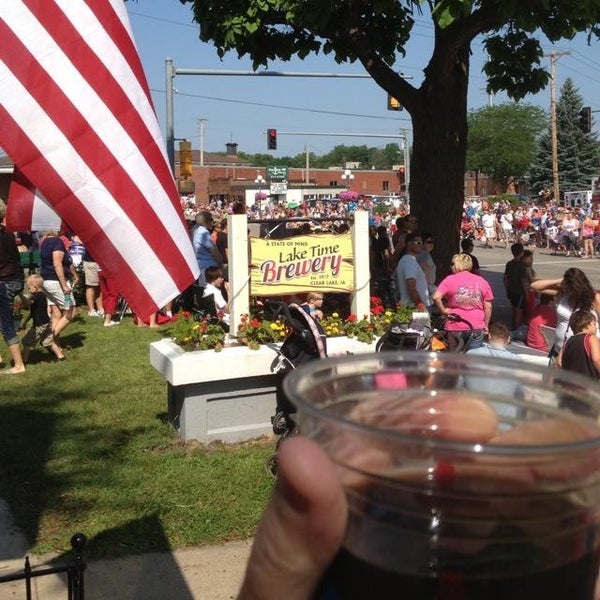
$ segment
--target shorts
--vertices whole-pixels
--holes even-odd
[[[83,268],[85,285],[91,287],[95,287],[99,286],[99,278],[98,274],[99,270],[98,264],[95,262],[87,261],[83,261]]]
[[[72,307],[72,304],[66,300],[65,295],[62,289],[60,282],[56,280],[44,280],[43,285],[44,292],[46,295],[49,305],[54,305],[63,310],[67,310]]]
[[[507,296],[509,300],[512,307],[518,309],[523,309],[525,306],[525,294],[512,294],[508,293]]]
[[[44,347],[49,347],[54,341],[50,322],[42,325],[35,326],[28,330],[22,339],[23,347],[34,348],[38,342]]]

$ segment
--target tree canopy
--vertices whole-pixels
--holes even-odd
[[[577,32],[587,32],[589,38],[600,37],[600,2],[596,0],[421,0],[408,0],[402,3],[397,0],[342,0],[327,3],[320,0],[179,0],[193,5],[195,18],[200,27],[200,40],[214,43],[219,57],[234,49],[240,57],[248,55],[252,60],[255,69],[275,59],[289,60],[293,57],[305,58],[311,53],[331,54],[337,63],[360,61],[376,82],[393,95],[400,89],[402,102],[411,114],[422,90],[414,88],[392,68],[406,52],[405,47],[411,36],[415,14],[429,13],[435,28],[434,48],[426,74],[434,69],[436,61],[447,62],[446,52],[455,53],[457,46],[469,43],[483,33],[485,48],[489,56],[484,68],[489,80],[489,92],[506,91],[514,100],[544,88],[548,81],[548,73],[540,65],[544,53],[538,36],[542,34],[551,42],[572,38]]]
[[[351,0],[325,1],[321,0],[179,0],[192,3],[195,18],[200,28],[200,40],[214,43],[218,56],[234,49],[240,57],[250,56],[256,69],[274,59],[306,58],[311,52],[329,54],[339,63],[359,61],[379,86],[399,100],[411,117],[413,128],[413,143],[409,192],[412,210],[419,216],[421,222],[436,238],[435,258],[442,267],[439,271],[444,274],[457,247],[464,192],[464,178],[467,144],[467,99],[471,44],[480,35],[489,58],[485,66],[489,92],[505,90],[514,100],[539,91],[547,84],[549,76],[542,65],[543,55],[540,36],[552,42],[572,38],[577,32],[586,32],[590,38],[600,38],[600,0]],[[431,19],[434,32],[432,49],[422,82],[413,84],[399,74],[417,14]]]
[[[538,146],[537,141],[543,129],[547,127],[548,119],[542,108],[526,104],[504,103],[499,105],[486,107],[470,112],[468,120],[469,127],[467,157],[467,170],[484,172],[502,187],[505,193],[511,182],[527,174],[536,155]]]

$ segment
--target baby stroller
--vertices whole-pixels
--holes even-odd
[[[559,251],[561,253],[566,252],[566,248],[563,242],[562,237],[559,233],[559,229],[555,226],[547,227],[546,234],[552,255],[556,255]]]
[[[376,351],[403,350],[446,352],[460,352],[464,353],[468,350],[472,334],[473,328],[470,322],[456,314],[451,313],[446,315],[438,315],[432,319],[431,324],[418,327],[411,325],[392,323],[386,332],[377,342]],[[444,325],[448,321],[466,323],[468,335],[463,337],[444,329]]]
[[[280,318],[288,326],[288,333],[282,344],[277,357],[272,367],[272,371],[277,375],[276,390],[276,406],[275,413],[271,418],[274,433],[279,436],[276,447],[276,451],[282,441],[296,433],[296,426],[294,418],[295,408],[285,394],[283,388],[283,381],[287,373],[308,362],[327,356],[326,337],[321,325],[297,304],[288,304],[267,300],[266,309],[272,318]],[[275,474],[277,470],[277,453],[269,459],[267,468],[270,473]]]

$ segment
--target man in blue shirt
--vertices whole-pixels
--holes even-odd
[[[213,266],[222,267],[223,262],[223,258],[218,251],[215,244],[210,235],[210,229],[213,224],[213,219],[212,214],[208,211],[201,211],[196,216],[196,220],[197,226],[194,231],[192,238],[193,246],[200,271],[198,282],[199,286],[206,287],[206,281],[205,274],[206,268]]]

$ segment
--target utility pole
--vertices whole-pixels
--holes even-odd
[[[309,184],[310,182],[309,173],[310,163],[310,159],[309,146],[307,143],[305,146],[305,184]]]
[[[405,183],[406,197],[409,202],[410,200],[410,194],[409,190],[410,184],[410,149],[408,139],[408,129],[402,129],[403,145],[404,158],[405,176]]]
[[[570,52],[553,52],[549,54],[551,71],[551,133],[552,155],[553,197],[557,204],[560,200],[559,172],[558,167],[558,151],[557,128],[556,105],[556,71],[555,64],[557,59],[566,54],[570,54]]]

